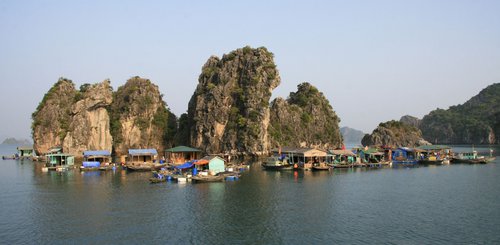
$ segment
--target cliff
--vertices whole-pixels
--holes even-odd
[[[272,92],[280,83],[280,78],[273,59],[273,54],[263,47],[254,49],[247,46],[229,53],[220,58],[214,56],[210,57],[203,67],[196,90],[190,100],[188,108],[188,113],[185,119],[188,125],[182,134],[189,135],[190,145],[200,148],[208,153],[215,153],[228,152],[246,155],[266,155],[270,147],[267,129],[270,121],[269,102]]]
[[[364,137],[365,133],[361,132],[363,131],[358,130],[348,127],[341,127],[340,130],[344,142],[347,143],[356,144],[360,144],[363,137]]]
[[[63,141],[69,130],[72,106],[76,97],[77,92],[72,81],[61,77],[44,96],[32,116],[32,136],[34,143],[34,148],[37,154],[41,154],[47,152],[51,147],[58,146],[62,146]]]
[[[439,108],[431,112],[423,118],[420,127],[422,131],[424,138],[433,143],[450,144],[496,144],[500,143],[500,84],[496,83],[485,88],[478,94],[462,105],[453,106],[446,110]]]
[[[138,77],[134,77],[130,79],[113,94],[113,102],[110,107],[110,118],[111,134],[114,140],[113,149],[117,156],[127,155],[129,148],[153,148],[158,150],[159,154],[163,154],[164,150],[171,145],[174,138],[176,117],[168,109],[166,103],[162,100],[162,96],[158,90],[158,86],[153,84],[150,80]]]
[[[271,124],[269,131],[271,138],[272,147],[284,146],[305,147],[314,147],[324,149],[340,147],[342,143],[342,139],[338,125],[340,121],[329,102],[321,92],[315,87],[308,83],[303,83],[297,86],[297,92],[290,93],[288,99],[276,98],[271,104]]]
[[[380,123],[378,127],[370,134],[366,134],[363,138],[361,143],[365,146],[379,146],[402,147],[417,147],[415,146],[430,144],[422,138],[422,133],[418,128],[408,125],[404,123],[392,120],[384,123]]]
[[[100,83],[92,85],[86,84],[82,85],[80,89],[76,94],[77,101],[72,105],[68,131],[63,142],[63,148],[64,152],[72,154],[76,156],[81,156],[82,152],[86,150],[107,150],[111,152],[112,148],[112,140],[109,123],[109,117],[107,107],[111,105],[112,101],[112,88],[108,79]]]

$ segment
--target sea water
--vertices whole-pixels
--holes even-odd
[[[297,171],[279,172],[263,171],[257,161],[239,180],[219,183],[167,183],[150,184],[148,179],[152,173],[128,172],[121,170],[101,172],[81,172],[77,170],[63,173],[41,171],[42,163],[16,160],[0,160],[0,240],[2,244],[193,244],[333,244],[337,243],[358,244],[390,243],[397,244],[500,244],[500,166],[498,158],[494,163],[482,165],[457,164],[408,168],[360,169],[345,169],[323,172]],[[0,146],[0,155],[14,154],[16,146]],[[454,147],[458,151],[468,151],[472,146]],[[488,152],[490,147],[474,147],[481,152]],[[494,146],[495,154],[500,148]]]

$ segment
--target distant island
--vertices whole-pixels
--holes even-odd
[[[344,142],[348,144],[361,144],[361,141],[365,134],[363,131],[355,129],[348,127],[343,127],[339,129],[342,135]]]
[[[0,144],[5,145],[32,145],[32,142],[26,139],[18,139],[11,137],[9,138],[7,138]]]
[[[363,145],[386,145],[407,146],[416,145],[424,143],[441,144],[500,144],[500,83],[495,83],[485,88],[463,104],[452,106],[447,109],[437,109],[432,111],[421,119],[408,115],[403,116],[398,122],[392,121],[381,123],[372,133],[364,138]]]

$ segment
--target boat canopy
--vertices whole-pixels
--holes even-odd
[[[179,146],[165,150],[167,152],[175,153],[186,152],[200,152],[202,151],[198,149],[185,146]]]
[[[83,154],[85,157],[94,156],[109,156],[111,155],[109,151],[105,150],[98,150],[96,151],[84,151]]]
[[[203,158],[205,159],[201,159],[199,160],[194,162],[194,164],[199,165],[204,165],[208,164],[211,159],[210,160]]]
[[[446,145],[423,145],[416,148],[418,148],[419,149],[428,151],[435,150],[444,150],[451,149],[451,147]]]
[[[28,151],[33,150],[33,146],[20,146],[16,148],[18,149],[16,150],[23,151]]]
[[[348,150],[331,150],[330,153],[334,155],[342,155],[351,156],[355,156],[355,155],[352,151]]]
[[[139,156],[146,155],[156,155],[158,154],[156,149],[129,149],[128,151],[129,155]]]
[[[176,166],[173,168],[180,169],[185,169],[190,168],[194,165],[193,161],[189,161],[181,165]]]
[[[319,149],[311,148],[305,148],[287,147],[283,147],[280,149],[281,148],[276,148],[272,150],[272,152],[285,154],[292,155],[307,157],[325,157],[327,156],[327,152]]]

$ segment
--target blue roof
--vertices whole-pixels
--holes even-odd
[[[156,155],[158,154],[156,149],[129,149],[128,151],[129,155]]]
[[[83,154],[85,156],[109,156],[111,155],[109,151],[105,150],[101,150],[97,151],[84,151]]]

